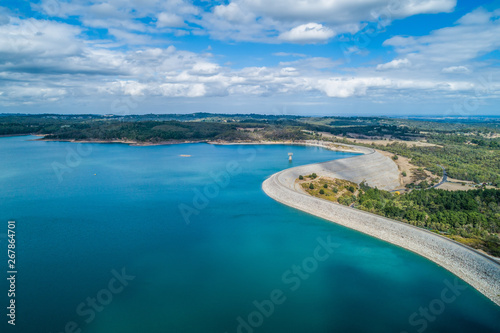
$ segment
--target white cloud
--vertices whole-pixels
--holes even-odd
[[[273,56],[284,57],[306,57],[306,55],[301,53],[295,53],[281,52],[277,52],[272,54]]]
[[[353,34],[359,31],[363,26],[362,22],[383,22],[384,27],[394,20],[418,14],[430,14],[453,11],[457,0],[402,0],[390,2],[386,0],[275,0],[271,1],[263,0],[232,0],[226,5],[215,6],[212,13],[205,13],[198,23],[204,27],[213,38],[225,40],[271,42],[284,41],[302,43],[315,43],[327,40],[336,34],[345,33]],[[310,33],[311,37],[303,36],[307,25],[317,24]]]
[[[166,83],[159,86],[159,90],[163,96],[170,97],[201,97],[206,94],[206,90],[204,84],[186,84],[170,83]]]
[[[74,37],[81,32],[81,29],[70,25],[41,20],[30,19],[22,20],[15,18],[10,18],[10,24],[0,25],[0,54],[4,59],[12,57],[14,61],[19,61],[20,57],[24,59],[29,56],[39,58],[46,58],[62,56],[77,56],[81,54],[83,43]],[[64,47],[59,46],[64,45]]]
[[[420,14],[426,14],[447,13],[452,12],[456,5],[457,0],[429,0],[425,1],[417,0],[408,0],[406,1],[397,1],[393,2],[388,5],[388,12],[392,13],[398,17],[407,17]]]
[[[158,19],[157,20],[156,25],[158,28],[169,27],[181,27],[185,26],[184,19],[181,17],[171,13],[163,12],[158,15]]]
[[[326,69],[332,69],[338,66],[342,62],[338,61],[334,61],[330,58],[320,57],[308,57],[310,58],[300,59],[295,61],[285,62],[280,62],[279,65],[285,67],[290,67],[290,66],[302,69],[304,71],[308,71]]]
[[[103,2],[104,3],[95,4],[90,6],[89,9],[89,13],[93,14],[96,17],[107,19],[112,18],[126,18],[126,13],[125,13],[118,8],[113,5],[109,3]]]
[[[445,73],[458,73],[456,74],[470,73],[471,71],[465,66],[450,66],[452,67],[447,67],[442,69],[442,72]]]
[[[314,23],[310,23],[306,24],[300,25],[294,28],[289,31],[280,34],[279,39],[290,42],[305,44],[312,43],[319,43],[328,41],[328,39],[332,38],[335,34],[331,29],[324,26],[320,24]]]
[[[406,100],[410,98],[426,100],[443,96],[455,100],[482,87],[468,75],[448,75],[454,73],[469,73],[472,68],[477,76],[493,71],[499,77],[500,71],[475,61],[476,57],[498,48],[500,31],[496,14],[480,10],[466,15],[453,26],[437,30],[426,36],[411,37],[395,36],[384,43],[399,52],[395,59],[383,64],[352,68],[340,67],[341,60],[324,57],[311,57],[292,51],[300,51],[303,46],[272,46],[276,57],[298,57],[292,61],[284,61],[272,66],[257,65],[235,69],[227,62],[234,60],[201,51],[196,53],[154,42],[149,31],[157,31],[154,22],[148,25],[137,23],[146,33],[138,33],[125,27],[135,18],[127,15],[119,24],[112,20],[107,28],[117,41],[85,39],[85,27],[77,27],[48,20],[21,19],[10,16],[0,28],[0,105],[8,105],[70,101],[77,99],[88,100],[87,96],[104,100],[121,96],[141,96],[142,100],[157,98],[161,101],[167,101],[171,98],[202,98],[225,96],[232,101],[259,96],[280,96],[284,98],[324,98],[341,99]],[[219,6],[197,23],[210,24],[211,33],[218,31],[218,38],[275,41],[299,43],[320,43],[334,37],[334,23],[290,21],[283,16],[271,18],[256,10],[251,10],[250,2],[238,1],[236,5]],[[174,0],[162,2],[150,1],[163,10],[155,11],[154,17],[172,13],[183,20],[184,29],[174,29],[166,25],[161,31],[189,31],[190,20],[196,11],[184,2]],[[86,19],[106,25],[105,14],[111,7],[99,6],[84,15]],[[484,96],[491,98],[498,95],[498,84],[491,84]],[[116,47],[124,40],[129,48]],[[171,26],[178,19],[169,17]],[[271,58],[276,62],[289,59]],[[119,2],[109,1],[110,6],[114,6]],[[363,51],[358,48],[350,51],[359,53]],[[403,2],[407,9],[411,1]],[[262,15],[257,21],[255,14]],[[109,15],[124,15],[120,12]]]
[[[290,21],[319,21],[337,25],[358,23],[362,21],[369,21],[375,19],[380,15],[389,15],[393,18],[400,18],[418,14],[430,13],[449,12],[456,6],[456,0],[404,0],[389,2],[385,0],[275,0],[271,1],[263,0],[238,0],[233,2],[241,4],[250,10],[260,15],[265,15],[273,18],[277,20]]]
[[[410,66],[411,66],[411,62],[407,59],[405,58],[403,59],[396,59],[384,64],[381,64],[377,65],[376,70],[381,71],[397,69],[406,68]]]
[[[379,78],[331,78],[325,79],[318,80],[315,86],[318,90],[322,91],[329,97],[336,97],[343,98],[366,95],[368,89],[370,88],[388,86],[391,84],[390,80]]]
[[[229,22],[241,24],[242,23],[248,23],[256,18],[252,13],[247,11],[243,11],[238,4],[233,2],[226,5],[219,5],[214,8],[214,13],[217,17]]]
[[[394,20],[418,14],[429,14],[452,11],[456,4],[456,0],[400,0],[392,2],[385,0],[232,0],[213,6],[195,6],[191,0],[75,0],[68,2],[53,0],[43,0],[38,4],[32,3],[32,8],[42,11],[50,17],[78,17],[83,24],[89,27],[119,30],[126,32],[171,33],[177,36],[189,33],[198,34],[208,34],[214,39],[241,41],[255,41],[277,43],[282,41],[304,43],[325,41],[332,37],[332,33],[355,33],[362,28],[364,22],[378,22],[384,19],[384,26]],[[312,22],[316,22],[320,31],[310,32],[311,38],[292,36],[296,34],[303,35],[305,31],[299,31]],[[156,18],[156,26],[146,23],[145,18]]]
[[[205,75],[209,76],[217,74],[220,70],[219,66],[215,64],[207,62],[199,62],[198,64],[197,62],[189,72],[194,75],[201,75],[205,76]]]
[[[29,105],[57,102],[64,98],[69,93],[65,88],[52,88],[41,85],[33,85],[29,86],[23,85],[13,86],[1,87],[2,91],[0,93],[0,105],[10,106]]]
[[[393,46],[398,53],[403,54],[414,63],[419,63],[439,62],[452,64],[461,63],[471,60],[500,48],[500,20],[495,12],[488,12],[483,9],[478,9],[462,17],[457,23],[457,25],[436,30],[429,35],[418,37],[410,37],[396,36],[383,42],[383,46]]]

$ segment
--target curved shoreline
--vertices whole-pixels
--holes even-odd
[[[397,179],[397,166],[395,174],[392,166],[394,163],[371,149],[365,147],[364,154],[343,159],[291,168],[274,174],[263,182],[262,187],[265,193],[275,200],[289,206],[377,238],[411,251],[432,261],[464,280],[500,307],[500,264],[493,259],[471,248],[426,230],[401,222],[342,205],[306,194],[294,185],[299,175],[306,175],[314,172],[321,176],[346,179],[358,183],[363,180],[372,186],[383,185],[378,187],[388,189],[392,187],[394,175]]]

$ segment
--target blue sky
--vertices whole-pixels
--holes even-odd
[[[35,2],[9,0],[0,2],[0,112],[129,114],[209,112],[326,115],[417,115],[468,116],[500,113],[500,1],[424,0],[247,0],[212,1],[166,0],[46,0]]]

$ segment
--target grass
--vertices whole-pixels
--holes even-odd
[[[353,195],[359,191],[358,185],[352,182],[346,180],[329,178],[330,177],[318,177],[313,174],[300,177],[296,180],[306,192],[313,196],[321,198],[334,202],[344,203],[351,201]],[[311,190],[311,184],[313,188]],[[349,191],[353,189],[355,191]]]

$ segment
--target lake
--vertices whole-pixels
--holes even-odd
[[[368,332],[500,332],[500,307],[441,267],[411,252],[280,204],[266,196],[260,185],[269,175],[288,167],[354,156],[349,153],[336,152],[314,147],[275,145],[230,145],[188,144],[136,147],[119,144],[86,144],[34,141],[32,136],[0,138],[0,248],[3,274],[7,276],[7,221],[16,220],[16,332],[121,332],[176,332],[301,333]],[[14,331],[7,323],[7,280],[1,279],[2,332]],[[288,162],[288,152],[293,152],[293,163]]]

